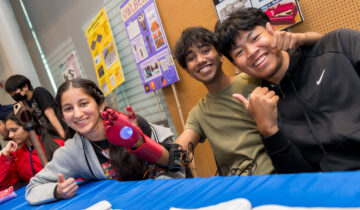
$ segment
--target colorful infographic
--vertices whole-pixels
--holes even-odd
[[[120,7],[123,19],[137,67],[141,77],[146,94],[148,93],[176,82],[180,80],[179,79],[172,56],[171,54],[157,9],[156,5],[154,0],[126,0]]]
[[[93,60],[94,65],[97,77],[100,87],[104,94],[106,96],[118,86],[124,82],[125,80],[123,72],[116,47],[113,36],[105,9],[104,7],[94,19],[86,31],[86,36],[88,40],[88,43]]]
[[[254,7],[259,8],[265,12],[269,17],[272,25],[278,30],[282,30],[294,25],[303,21],[303,19],[297,0],[213,0],[217,13],[219,17],[220,21],[222,21],[227,18],[230,13],[234,10],[244,7]]]

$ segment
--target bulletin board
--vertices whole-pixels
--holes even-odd
[[[320,1],[310,0],[298,0],[304,17],[304,22],[295,26],[291,29],[293,32],[297,32],[314,31],[322,33],[326,33],[338,28],[349,28],[357,30],[360,30],[360,0],[348,0],[344,1],[324,0]]]
[[[339,1],[331,0],[298,0],[298,2],[304,18],[304,22],[298,24],[288,29],[294,32],[299,32],[314,31],[322,33],[326,33],[337,28],[343,27],[360,30],[360,0],[354,0]],[[166,32],[170,48],[174,53],[174,47],[182,32],[185,28],[195,26],[201,26],[213,30],[218,18],[213,2],[208,0],[199,0],[195,1],[183,0],[172,1],[164,0],[157,0],[157,6],[162,19],[165,32]],[[175,83],[185,120],[187,118],[187,114],[198,101],[198,100],[206,95],[207,91],[203,85],[192,78],[176,63],[181,82]],[[206,142],[205,144],[199,144],[195,151],[196,165],[199,176],[210,176],[215,175],[216,167],[210,145]],[[171,88],[163,88],[164,94],[178,133],[182,133],[182,127],[178,115],[177,108]],[[223,66],[224,74],[231,75],[236,75],[236,70],[232,64],[225,59]]]
[[[88,27],[85,32],[90,51],[95,69],[98,81],[100,88],[104,94],[106,96],[125,81],[123,70],[120,62],[118,52],[112,31],[110,25],[106,12],[105,8],[102,8],[100,12],[96,16]]]

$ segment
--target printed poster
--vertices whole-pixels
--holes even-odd
[[[100,87],[103,92],[105,96],[107,95],[117,87],[125,81],[125,80],[118,53],[115,43],[110,25],[106,13],[105,8],[103,8],[94,19],[89,26],[86,31],[86,35],[88,42],[89,47],[92,57],[97,77]]]
[[[148,93],[171,84],[180,80],[179,79],[171,53],[166,38],[159,14],[154,0],[126,0],[120,7],[125,26],[137,67],[146,93]]]
[[[283,30],[291,26],[303,21],[303,17],[297,0],[213,0],[220,22],[221,21],[225,20],[232,11],[239,8],[246,7],[254,7],[259,8],[268,14],[272,25],[278,30]]]
[[[78,63],[75,56],[75,52],[73,50],[69,55],[68,54],[62,62],[61,62],[59,66],[63,80],[63,81],[67,82],[66,81],[81,77],[82,77],[81,71]]]

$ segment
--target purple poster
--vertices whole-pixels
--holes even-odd
[[[171,54],[157,9],[156,5],[154,0],[127,0],[120,7],[125,26],[135,60],[146,93],[148,93],[171,84],[180,80],[179,79],[172,56]]]

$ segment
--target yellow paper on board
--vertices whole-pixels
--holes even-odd
[[[110,92],[111,92],[117,87],[125,81],[123,72],[115,43],[112,32],[105,9],[104,7],[94,19],[86,30],[86,35],[97,77],[100,87],[106,97]]]

